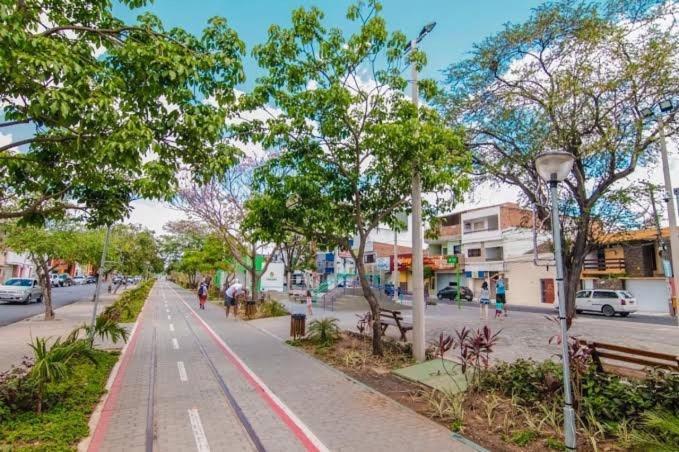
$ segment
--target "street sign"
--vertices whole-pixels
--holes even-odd
[[[447,263],[452,264],[457,264],[458,260],[458,257],[453,255],[454,256],[448,256],[447,259]]]

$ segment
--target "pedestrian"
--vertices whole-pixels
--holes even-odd
[[[429,289],[428,285],[425,285],[424,289],[424,293],[425,309],[429,302],[430,296]]]
[[[313,302],[311,291],[309,290],[307,290],[306,295],[306,300],[307,314],[308,316],[312,316],[313,315],[312,308],[312,300]]]
[[[198,295],[199,305],[199,309],[204,310],[205,308],[205,303],[207,299],[208,295],[208,286],[206,281],[202,281],[199,286],[197,294]]]
[[[496,299],[500,299],[502,303],[504,317],[507,317],[507,312],[506,289],[506,283],[504,279],[504,274],[500,273],[497,278],[496,285]]]
[[[488,315],[490,299],[490,293],[488,288],[488,284],[485,280],[482,285],[481,291],[479,299],[480,303],[480,318],[483,320],[488,320]]]
[[[226,316],[228,318],[229,316],[230,308],[234,306],[234,317],[237,318],[237,314],[238,312],[236,298],[238,296],[243,292],[243,285],[236,280],[231,286],[229,286],[225,292],[225,299],[224,303]]]

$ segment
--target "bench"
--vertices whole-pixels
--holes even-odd
[[[612,344],[593,341],[580,340],[580,343],[586,345],[591,348],[593,360],[599,371],[604,371],[604,364],[603,360],[606,360],[606,366],[613,373],[625,374],[633,376],[638,376],[639,372],[645,368],[655,368],[666,369],[674,371],[679,371],[679,355],[670,354],[638,349]],[[635,365],[631,368],[629,364]]]
[[[413,324],[406,322],[405,323],[400,311],[391,310],[385,309],[380,308],[380,323],[383,336],[389,326],[396,326],[399,330],[401,335],[400,339],[405,342],[406,340],[406,332],[413,329]]]

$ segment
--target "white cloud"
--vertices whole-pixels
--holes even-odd
[[[12,134],[6,134],[0,133],[0,146],[2,146],[9,145],[11,142],[12,144],[12,138],[13,140]]]

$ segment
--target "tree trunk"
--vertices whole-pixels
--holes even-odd
[[[579,289],[580,281],[585,259],[588,252],[587,243],[587,236],[590,225],[585,217],[581,220],[584,225],[576,234],[572,249],[564,253],[564,284],[567,324],[570,329],[571,324],[576,315],[575,295]]]
[[[50,269],[47,260],[34,258],[32,259],[36,267],[36,271],[41,289],[44,307],[44,320],[54,320],[54,313],[52,305],[51,292],[51,282],[49,273]]]
[[[373,321],[372,350],[374,356],[383,356],[382,335],[380,323],[380,307],[379,302],[375,296],[368,282],[365,271],[365,267],[363,261],[363,257],[365,244],[363,240],[359,247],[359,252],[356,258],[356,264],[358,271],[359,279],[363,292],[364,296],[368,302],[370,309]]]

